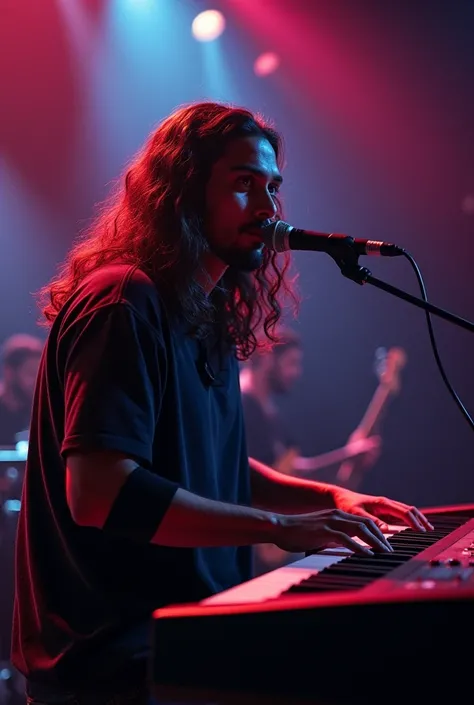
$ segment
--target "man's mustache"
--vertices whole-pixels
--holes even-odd
[[[272,223],[274,220],[269,218],[262,221],[254,221],[245,225],[240,227],[239,231],[243,233],[246,232],[255,232],[260,230]]]

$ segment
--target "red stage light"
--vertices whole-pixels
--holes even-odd
[[[261,77],[266,76],[274,72],[278,67],[280,63],[280,58],[276,53],[272,52],[267,52],[262,54],[258,57],[254,63],[254,71],[256,75]]]

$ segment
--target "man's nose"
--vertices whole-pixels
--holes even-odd
[[[255,213],[256,219],[260,220],[264,220],[269,219],[274,217],[278,211],[278,207],[275,201],[275,197],[267,191],[265,191],[259,196],[258,201],[255,205]]]

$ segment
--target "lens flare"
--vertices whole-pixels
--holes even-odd
[[[202,42],[212,41],[219,37],[224,32],[225,26],[225,19],[222,13],[216,10],[208,10],[202,12],[195,17],[192,24],[192,33],[195,39]]]
[[[262,53],[254,62],[254,73],[258,76],[263,77],[268,75],[274,72],[278,67],[280,63],[280,58],[276,53],[272,52]]]

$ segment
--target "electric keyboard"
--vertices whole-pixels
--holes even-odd
[[[392,527],[388,537],[395,552],[367,557],[342,549],[325,550],[195,604],[172,606],[157,610],[153,616],[152,675],[159,692],[170,694],[169,686],[190,687],[200,703],[199,694],[213,694],[213,703],[242,702],[253,696],[255,702],[302,703],[400,703],[434,701],[446,687],[454,703],[471,670],[474,645],[474,504],[424,510],[436,530],[420,534],[408,528]],[[460,645],[465,638],[469,646]]]

